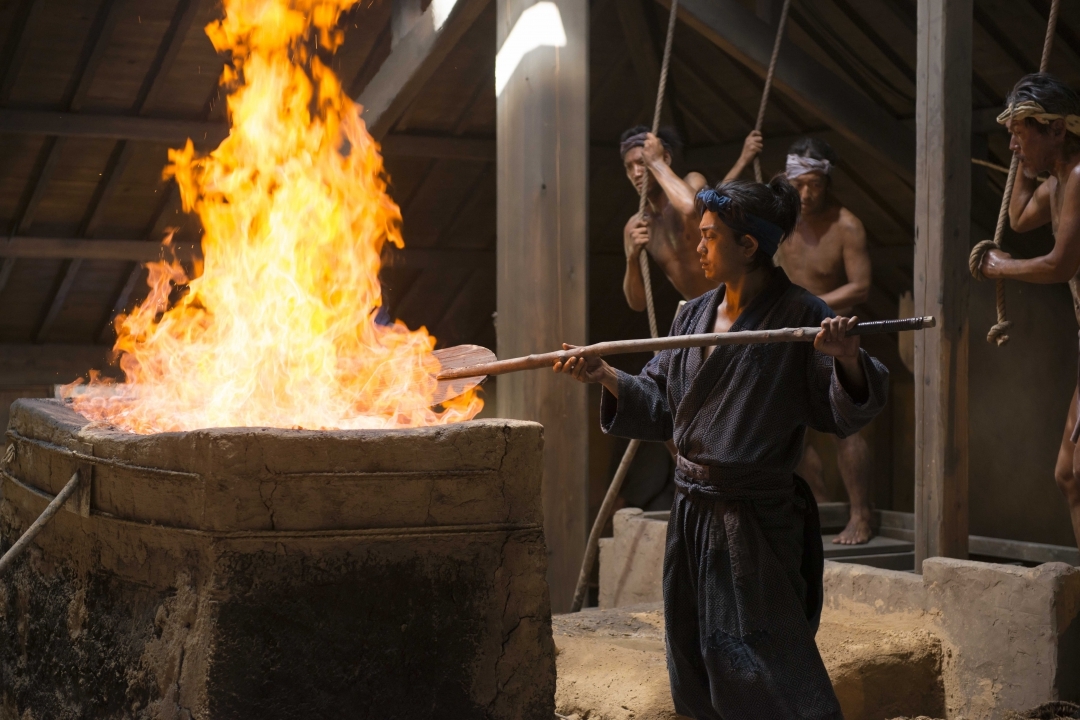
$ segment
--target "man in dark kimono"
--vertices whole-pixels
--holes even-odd
[[[806,426],[843,437],[857,431],[879,413],[887,398],[888,371],[859,347],[858,338],[843,335],[855,319],[836,318],[823,301],[791,282],[769,259],[797,221],[799,197],[782,177],[768,185],[736,181],[698,195],[702,210],[700,254],[704,271],[724,284],[686,305],[673,324],[671,335],[818,326],[824,328],[813,347],[802,342],[661,351],[637,377],[615,370],[601,360],[572,359],[554,369],[603,385],[601,420],[604,432],[644,440],[674,439],[679,451],[676,478],[678,492],[671,512],[664,566],[664,599],[669,673],[676,712],[701,720],[744,720],[748,718],[841,718],[840,709],[814,639],[822,607],[823,554],[815,501],[806,482],[794,475]]]

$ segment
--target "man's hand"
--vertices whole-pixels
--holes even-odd
[[[636,221],[631,223],[627,228],[624,234],[624,245],[628,260],[638,262],[638,257],[643,249],[647,246],[649,239],[648,223],[642,218],[638,217]]]
[[[646,137],[642,150],[642,156],[646,165],[652,165],[666,162],[665,157],[667,152],[662,143],[656,135],[649,133]]]
[[[846,332],[857,324],[858,318],[835,317],[824,320],[821,325],[822,330],[815,339],[814,345],[816,350],[834,358],[834,366],[840,383],[855,402],[862,403],[867,400],[869,393],[868,381],[860,363],[860,336],[847,336]]]
[[[616,397],[618,397],[618,386],[617,377],[613,369],[601,358],[589,358],[571,357],[564,361],[556,362],[553,367],[554,372],[569,375],[580,382],[587,383],[601,383]],[[578,347],[563,343],[563,350],[572,351]]]
[[[1004,261],[1011,260],[1013,256],[1001,250],[991,249],[984,254],[982,264],[980,269],[984,277],[991,279],[1001,277],[1001,271]]]
[[[846,332],[857,324],[858,318],[835,317],[823,320],[821,324],[822,331],[815,337],[814,346],[816,350],[840,360],[858,358],[860,346],[860,337],[856,335],[847,337]]]
[[[763,138],[760,131],[752,130],[745,139],[740,158],[740,162],[744,164],[751,162],[763,149]]]

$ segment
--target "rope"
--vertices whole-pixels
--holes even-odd
[[[600,535],[614,511],[614,506],[633,459],[641,443],[633,439],[629,444],[606,494],[590,532],[570,612],[579,612],[583,605],[590,575],[596,560]],[[652,126],[652,134],[658,134],[664,100],[677,18],[678,0],[672,0],[671,4]],[[638,254],[645,292],[647,313],[651,337],[659,337],[652,290],[648,254],[643,251]],[[644,218],[647,201],[650,173],[645,172],[640,192],[638,216]]]
[[[25,532],[0,559],[0,574],[25,550],[51,519],[61,508],[68,499],[73,495],[79,484],[79,474],[77,470],[59,493],[55,496],[42,513]]]
[[[674,33],[676,25],[678,0],[672,0],[666,36],[664,53],[660,72],[658,89],[652,125],[652,133],[656,135],[659,129],[669,70]],[[646,300],[646,306],[651,338],[659,337],[653,298],[650,267],[647,253],[643,251],[639,253],[639,263],[641,270]],[[650,173],[646,172],[643,179],[640,191],[638,216],[644,219],[647,202]]]
[[[791,0],[785,0],[781,12],[764,86],[754,130],[760,132],[762,128],[766,109],[773,81],[774,74],[785,28]],[[755,180],[760,183],[764,181],[759,157],[755,155],[754,162]]]
[[[981,270],[986,253],[994,249],[1000,250],[1019,163],[1018,157],[1014,154],[1003,194],[993,240],[980,241],[973,249],[969,257],[969,269],[974,277],[979,280],[986,280]],[[990,330],[987,336],[987,341],[1000,347],[1009,341],[1008,331],[1012,324],[1006,318],[1006,302],[1005,283],[1003,279],[996,279],[995,292],[997,322]],[[1059,11],[1060,0],[1052,0],[1039,70],[1040,74],[1046,72],[1053,45]]]

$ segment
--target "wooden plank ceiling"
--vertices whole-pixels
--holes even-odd
[[[199,223],[179,212],[176,188],[160,178],[168,149],[190,134],[205,148],[221,137],[225,111],[216,85],[223,63],[201,29],[221,11],[214,0],[10,0],[0,5],[0,232],[30,248],[24,238],[83,240],[81,257],[29,257],[35,253],[9,251],[0,262],[0,352],[26,354],[31,346],[107,346],[112,340],[111,318],[140,299],[144,276],[138,264],[85,251],[93,240],[159,241],[168,227],[177,227],[179,241],[198,242]],[[391,312],[412,326],[426,325],[444,345],[468,342],[495,346],[494,4],[489,4],[384,140],[393,197],[402,206],[407,252],[393,256],[382,275]],[[650,117],[664,8],[651,0],[592,0],[591,56],[591,341],[646,335],[645,315],[628,311],[620,291],[624,264],[621,229],[637,205],[615,149],[621,131]],[[793,0],[788,40],[901,123],[913,128],[915,67],[915,0]],[[765,171],[779,171],[788,143],[803,133],[819,134],[834,144],[841,158],[835,184],[837,194],[866,224],[875,260],[873,297],[859,313],[872,319],[896,314],[898,296],[911,287],[913,192],[910,182],[887,170],[804,108],[775,92],[765,122]],[[737,156],[743,137],[752,125],[762,85],[759,72],[732,59],[683,22],[677,30],[665,120],[676,127],[688,145],[679,165],[719,179]],[[1019,75],[1036,69],[1050,0],[975,0],[973,97],[977,131],[972,154],[1007,166],[1007,137],[987,122]],[[392,50],[391,0],[363,0],[342,21],[347,40],[332,64],[356,98]],[[1050,71],[1080,85],[1080,5],[1064,3]],[[992,228],[1004,176],[975,167],[974,221],[982,229]],[[677,299],[665,282],[657,285],[661,322],[669,322]],[[1013,241],[1013,247],[1034,253],[1047,242],[1046,236]]]

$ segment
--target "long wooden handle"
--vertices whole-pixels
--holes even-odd
[[[451,369],[439,374],[438,381],[502,374],[547,367],[571,357],[583,357],[588,358],[639,352],[648,352],[695,347],[775,343],[780,342],[813,342],[821,331],[821,327],[801,327],[768,330],[684,335],[666,337],[604,342],[581,347]],[[865,335],[924,329],[936,326],[935,317],[927,317],[859,323],[850,331],[849,335]]]

